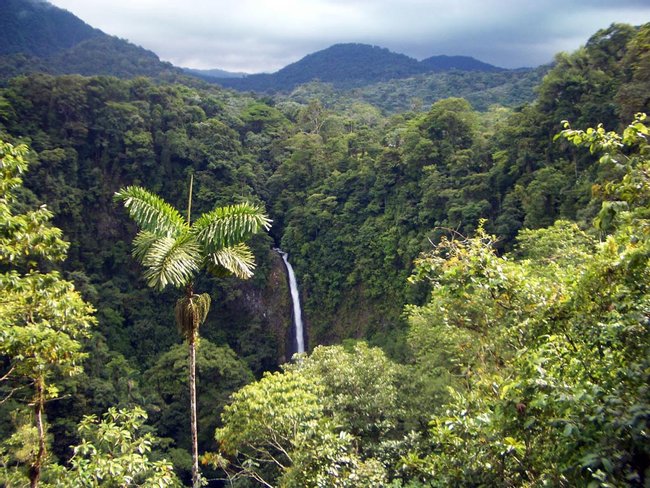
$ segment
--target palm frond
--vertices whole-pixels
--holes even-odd
[[[155,241],[156,241],[161,237],[149,231],[140,231],[136,236],[133,241],[133,246],[132,255],[138,262],[142,263],[145,257],[151,248]]]
[[[178,287],[188,284],[199,269],[201,261],[201,248],[189,234],[185,234],[175,239],[171,237],[161,237],[151,243],[147,252],[143,257],[142,262],[146,269],[143,274],[149,286],[161,290],[169,284]]]
[[[224,269],[238,277],[244,279],[249,278],[253,275],[253,271],[255,267],[254,256],[247,244],[240,243],[235,245],[223,248],[213,252],[207,256],[209,270],[213,272]]]
[[[135,186],[129,186],[115,193],[114,200],[123,202],[130,216],[142,230],[148,231],[158,235],[170,237],[177,236],[184,231],[188,227],[186,221],[176,209],[161,198],[141,187]]]
[[[191,232],[202,245],[210,252],[232,246],[248,238],[262,229],[268,230],[271,225],[271,221],[257,206],[245,203],[229,206],[219,207],[203,215],[193,223]]]

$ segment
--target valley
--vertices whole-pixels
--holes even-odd
[[[198,262],[194,289],[211,296],[210,311],[201,323],[196,356],[199,469],[212,486],[339,486],[411,488],[443,486],[644,486],[648,479],[648,257],[648,142],[650,25],[612,24],[595,33],[574,53],[559,53],[552,66],[506,71],[470,58],[443,56],[419,61],[375,46],[339,43],[272,74],[229,78],[197,77],[159,60],[155,54],[94,29],[54,9],[54,18],[17,0],[9,0],[0,9],[4,23],[25,30],[29,25],[10,21],[12,11],[25,7],[44,27],[66,22],[74,42],[56,32],[44,48],[45,29],[2,44],[0,95],[1,260],[0,347],[0,484],[33,487],[36,465],[41,486],[67,486],[65,479],[91,480],[91,467],[114,458],[116,473],[142,466],[133,479],[165,486],[197,484],[197,472],[192,466],[186,337],[176,332],[174,305],[187,285],[152,288],[146,269],[159,261],[138,258],[139,231],[157,219],[132,220],[114,194],[131,185],[141,186],[175,207],[198,217],[231,205],[252,205],[271,220],[270,230],[236,231],[238,220],[209,232],[236,232],[209,252],[234,250],[243,235],[256,265],[249,280],[234,277],[230,261]],[[79,315],[74,327],[60,317],[78,317],[69,311],[53,316],[65,293],[49,295],[28,280],[45,275],[68,290]],[[162,224],[160,239],[180,239],[159,263],[180,262],[197,251]],[[100,437],[103,417],[128,433],[111,451]],[[275,248],[289,254],[303,309],[294,309],[286,262]],[[292,326],[300,311],[306,339],[303,353]],[[146,436],[147,448],[137,449],[123,439]],[[95,442],[95,451],[71,450]]]

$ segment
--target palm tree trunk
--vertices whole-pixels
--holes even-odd
[[[38,431],[39,445],[37,455],[29,470],[30,488],[37,488],[40,480],[41,470],[46,454],[45,432],[42,415],[44,407],[44,381],[42,377],[35,380],[36,393],[34,409],[36,426]]]
[[[181,324],[181,329],[185,329],[185,337],[188,343],[188,355],[190,400],[191,432],[192,454],[193,461],[192,464],[192,488],[199,488],[201,485],[198,461],[198,439],[197,416],[196,381],[196,341],[198,337],[198,323],[195,322],[191,324],[186,324],[188,328],[186,328]],[[193,287],[193,282],[189,282],[186,287],[185,292],[187,298],[191,298],[194,294]],[[189,219],[190,208],[188,205],[188,217]],[[192,186],[191,179],[190,186],[190,196]]]
[[[188,339],[189,347],[189,375],[190,397],[191,423],[191,435],[193,460],[192,469],[192,484],[193,488],[198,488],[201,486],[200,481],[200,476],[198,462],[198,441],[197,418],[196,383],[196,333],[193,332]]]

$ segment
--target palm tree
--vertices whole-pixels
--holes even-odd
[[[133,256],[145,267],[144,276],[149,286],[160,291],[168,285],[184,289],[184,295],[176,302],[175,315],[179,331],[189,345],[189,373],[192,447],[193,453],[192,482],[194,488],[201,486],[198,462],[196,389],[196,346],[199,326],[204,322],[210,307],[210,296],[206,293],[198,295],[194,292],[193,283],[198,272],[204,268],[211,272],[227,272],[244,279],[252,276],[255,265],[252,251],[243,241],[261,229],[269,230],[271,220],[256,206],[246,203],[217,208],[200,216],[195,222],[191,223],[192,180],[191,178],[186,219],[172,206],[156,195],[141,187],[131,186],[122,189],[115,194],[115,200],[122,201],[130,216],[141,229],[133,243]]]

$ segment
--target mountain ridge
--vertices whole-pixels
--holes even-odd
[[[311,53],[273,73],[246,74],[228,72],[220,69],[198,70],[177,67],[163,61],[153,52],[88,25],[69,11],[59,8],[45,0],[3,0],[0,7],[0,79],[6,80],[17,75],[39,72],[54,74],[108,75],[123,78],[142,76],[168,80],[202,80],[236,90],[272,93],[288,93],[300,85],[314,81],[329,83],[338,89],[352,89],[395,80],[405,80],[416,76],[448,72],[507,73],[511,71],[488,64],[468,56],[436,55],[420,60],[376,45],[357,43],[338,43],[322,50]]]
[[[67,10],[58,7],[44,0],[1,0],[0,6],[0,79],[7,79],[18,75],[39,72],[54,74],[108,75],[126,78],[141,76],[172,78],[183,74],[182,70],[169,63],[161,61],[156,54],[133,43],[105,33],[91,26]]]
[[[0,5],[0,55],[6,55],[20,53],[41,57],[53,55],[91,38],[106,35],[100,30],[92,27],[67,10],[59,8],[44,0],[1,0]]]
[[[262,73],[249,75],[242,78],[214,78],[210,80],[227,87],[240,90],[269,91],[290,90],[301,84],[316,80],[331,83],[338,87],[349,88],[394,79],[406,78],[421,74],[454,70],[498,72],[507,70],[480,61],[468,56],[459,56],[439,55],[426,58],[420,61],[404,54],[394,52],[384,47],[360,43],[337,43],[325,49],[311,53],[273,73]]]

